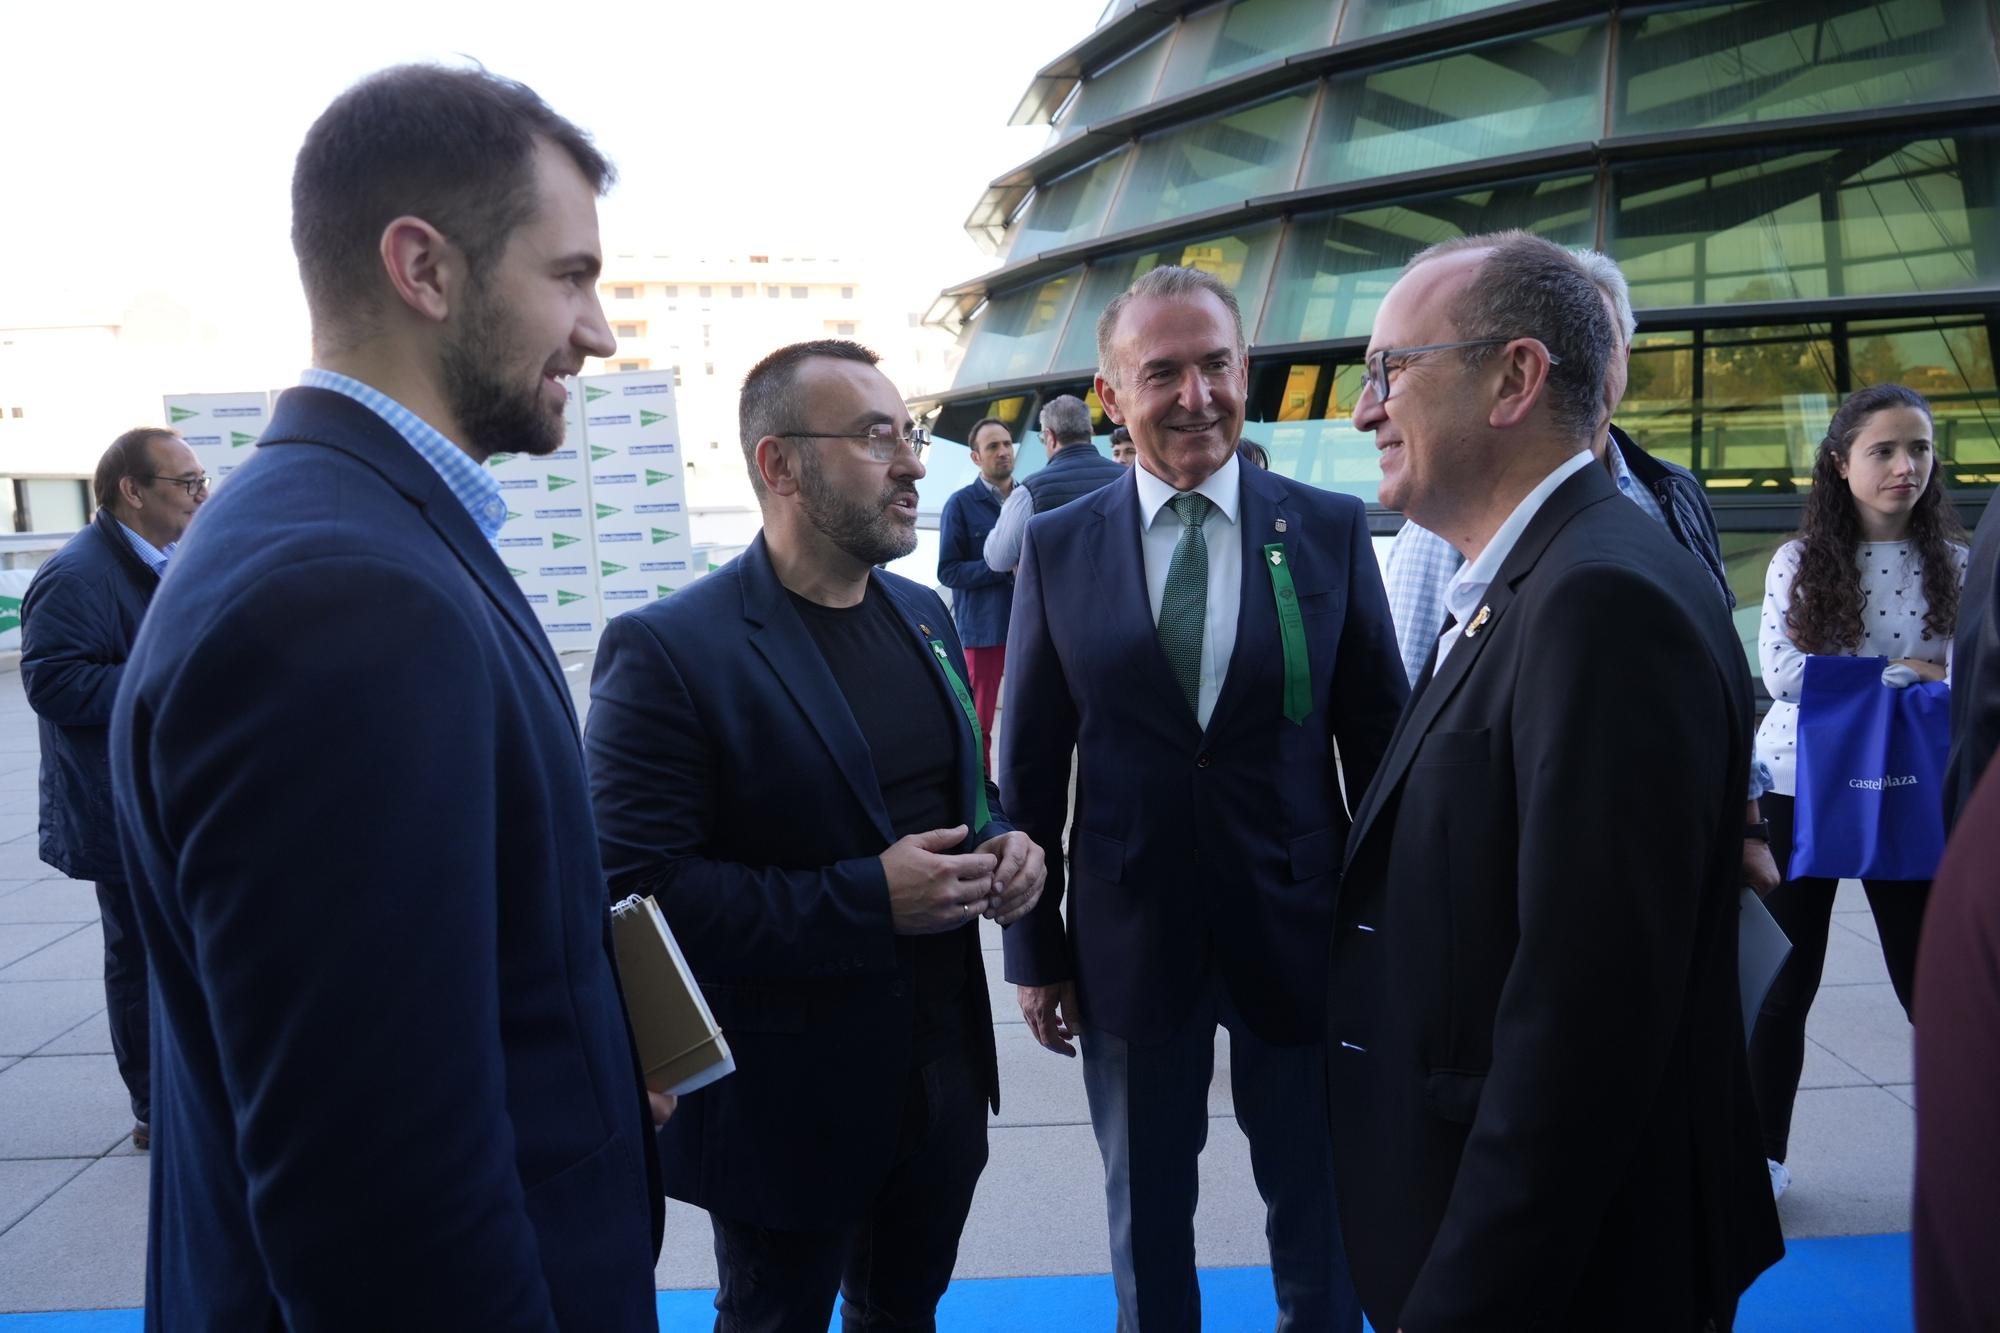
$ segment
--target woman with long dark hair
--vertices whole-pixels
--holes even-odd
[[[1908,388],[1890,383],[1858,391],[1840,406],[1818,450],[1799,535],[1776,551],[1768,570],[1760,638],[1761,673],[1774,702],[1757,735],[1757,755],[1771,769],[1775,788],[1762,801],[1778,866],[1789,861],[1795,813],[1795,753],[1798,706],[1806,658],[1814,653],[1891,658],[1885,679],[1944,680],[1968,555],[1964,530],[1934,477],[1933,421],[1927,400]],[[1806,1018],[1822,977],[1837,880],[1808,878],[1785,881],[1764,900],[1794,946],[1756,1021],[1749,1057],[1774,1192],[1781,1195],[1791,1180],[1785,1162],[1793,1105],[1804,1058]],[[1929,882],[1863,880],[1892,984],[1907,1016],[1910,1009],[1918,935]]]

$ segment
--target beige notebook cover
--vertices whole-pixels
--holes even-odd
[[[735,1071],[733,1056],[654,898],[634,895],[612,906],[613,936],[626,1006],[647,1087],[655,1092],[679,1095],[695,1091]]]

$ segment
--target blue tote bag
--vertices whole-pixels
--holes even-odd
[[[1949,746],[1949,688],[1943,683],[1922,683],[1897,689],[1880,683],[1886,658],[1812,655],[1806,661],[1798,715],[1795,831],[1788,877],[1866,878],[1924,880],[1933,877],[1944,847],[1942,785]]]

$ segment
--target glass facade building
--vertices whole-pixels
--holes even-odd
[[[2000,0],[1792,0],[1594,5],[1544,0],[1114,0],[1093,33],[1034,76],[1014,119],[1051,127],[1044,150],[988,187],[966,223],[998,266],[942,293],[929,318],[963,332],[965,356],[954,388],[919,404],[947,441],[987,414],[1029,436],[1039,402],[1059,392],[1089,397],[1097,314],[1138,274],[1163,263],[1216,271],[1238,290],[1252,347],[1247,435],[1269,449],[1275,470],[1373,502],[1379,475],[1370,438],[1349,425],[1374,310],[1412,252],[1451,236],[1514,227],[1611,254],[1628,274],[1639,324],[1620,424],[1656,455],[1692,468],[1710,491],[1749,631],[1770,552],[1795,525],[1814,451],[1836,404],[1853,389],[1893,379],[1934,402],[1941,475],[1971,519],[2000,476],[2000,399],[1994,361],[2000,289]],[[1376,531],[1393,532],[1399,516],[1373,510]]]

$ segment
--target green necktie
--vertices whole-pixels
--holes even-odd
[[[1163,651],[1190,707],[1198,719],[1202,643],[1204,634],[1208,572],[1208,556],[1202,524],[1212,504],[1204,495],[1196,493],[1176,495],[1169,503],[1184,527],[1173,553],[1163,593],[1158,622],[1158,632]]]

